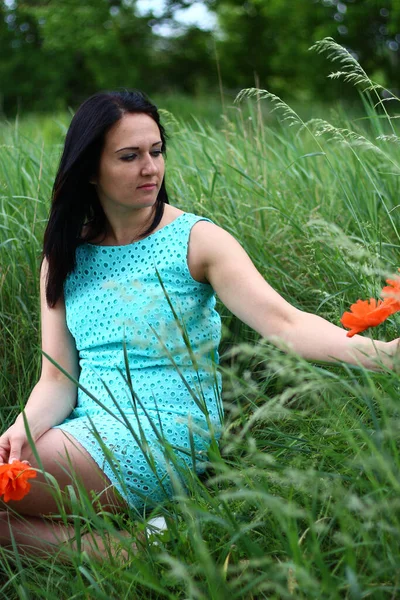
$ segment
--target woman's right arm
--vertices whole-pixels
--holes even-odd
[[[61,423],[71,412],[75,406],[77,395],[77,387],[54,365],[43,355],[42,362],[42,367],[40,379],[33,389],[23,411],[27,420],[32,437],[35,442],[53,426]],[[45,293],[47,270],[47,262],[45,258],[42,265],[40,280],[41,330],[43,351],[75,379],[79,377],[78,356],[74,340],[66,325],[65,305],[62,297],[53,308],[48,308]],[[28,444],[25,429],[23,415],[21,412],[15,422],[0,438],[0,464],[15,458],[19,460],[24,447]]]

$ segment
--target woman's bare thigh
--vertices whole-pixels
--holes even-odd
[[[45,472],[54,477],[63,493],[63,498],[68,499],[68,494],[64,492],[66,486],[71,485],[77,490],[77,482],[90,494],[93,490],[98,498],[97,502],[108,511],[117,511],[126,507],[126,503],[115,490],[108,479],[85,449],[69,434],[59,429],[49,429],[35,444],[36,450]],[[36,478],[29,480],[32,486],[30,491],[22,500],[5,503],[0,502],[0,509],[8,508],[14,510],[19,514],[33,516],[60,514],[60,509],[55,498],[55,492],[50,480],[39,471]],[[33,452],[30,448],[20,460],[28,460],[32,467],[40,469]],[[67,500],[64,504],[64,509],[67,513],[71,512]]]

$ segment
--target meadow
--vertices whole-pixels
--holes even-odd
[[[95,502],[74,496],[76,540],[85,529],[105,534],[129,531],[130,539],[120,536],[120,548],[128,552],[128,562],[113,556],[96,563],[78,552],[71,552],[71,565],[60,564],[54,551],[46,558],[24,558],[13,550],[0,549],[0,598],[17,599],[89,598],[94,599],[302,599],[392,599],[400,597],[400,369],[372,371],[357,366],[314,364],[261,339],[220,306],[224,329],[221,351],[226,425],[220,447],[211,446],[207,476],[192,476],[185,491],[176,480],[176,498],[145,514],[128,513],[115,518],[96,510]],[[378,297],[386,277],[397,272],[399,265],[400,158],[396,99],[386,104],[379,101],[381,91],[372,87],[360,97],[359,111],[354,117],[343,109],[327,108],[325,118],[305,119],[270,93],[252,90],[242,94],[242,101],[222,105],[218,118],[182,117],[182,109],[171,100],[162,115],[168,131],[167,182],[171,203],[187,211],[207,216],[236,236],[268,282],[297,308],[316,313],[339,325],[342,313],[359,298]],[[53,178],[70,114],[23,118],[0,126],[0,412],[2,431],[12,423],[38,377],[40,364],[38,294],[38,267]],[[377,339],[389,340],[400,336],[400,321],[396,315],[370,333]],[[169,529],[161,535],[143,535],[149,517],[164,516]],[[358,73],[356,64],[344,70],[344,79]],[[137,542],[138,551],[131,550],[131,539]]]

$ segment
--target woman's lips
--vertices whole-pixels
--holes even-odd
[[[143,189],[147,190],[154,189],[156,186],[156,184],[145,184],[143,185],[138,187],[138,189]]]

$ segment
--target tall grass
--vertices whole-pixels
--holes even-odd
[[[130,513],[114,518],[97,510],[94,499],[72,497],[78,540],[84,526],[104,533],[125,530],[132,535],[119,543],[129,554],[128,564],[111,557],[101,563],[86,561],[79,552],[72,553],[70,566],[58,564],[54,557],[18,561],[2,549],[3,598],[65,598],[322,599],[396,598],[400,596],[400,450],[399,374],[385,371],[374,373],[359,367],[314,365],[267,343],[237,321],[221,306],[224,328],[222,367],[225,385],[226,425],[219,451],[213,446],[207,477],[190,476],[187,491],[176,481],[176,501],[162,503],[152,514],[163,514],[169,525],[168,532],[154,538],[143,535],[149,515]],[[360,78],[355,81],[364,90],[358,119],[339,111],[330,119],[305,120],[278,98],[262,90],[248,90],[239,102],[225,109],[219,128],[203,119],[183,120],[172,110],[163,114],[171,139],[167,163],[168,184],[172,203],[187,211],[205,215],[232,233],[243,245],[269,283],[298,308],[318,314],[338,324],[341,313],[357,298],[377,297],[385,277],[399,267],[399,141],[395,111],[389,116],[374,96],[381,91]],[[11,423],[38,375],[38,262],[50,191],[66,120],[61,117],[36,126],[33,121],[1,125],[0,135],[0,383],[2,428]],[[394,317],[374,332],[375,337],[388,340],[399,336],[399,321]],[[332,51],[344,61],[348,60],[331,41],[317,49]],[[352,71],[344,62],[343,78]],[[131,540],[136,540],[138,552],[131,550]]]

